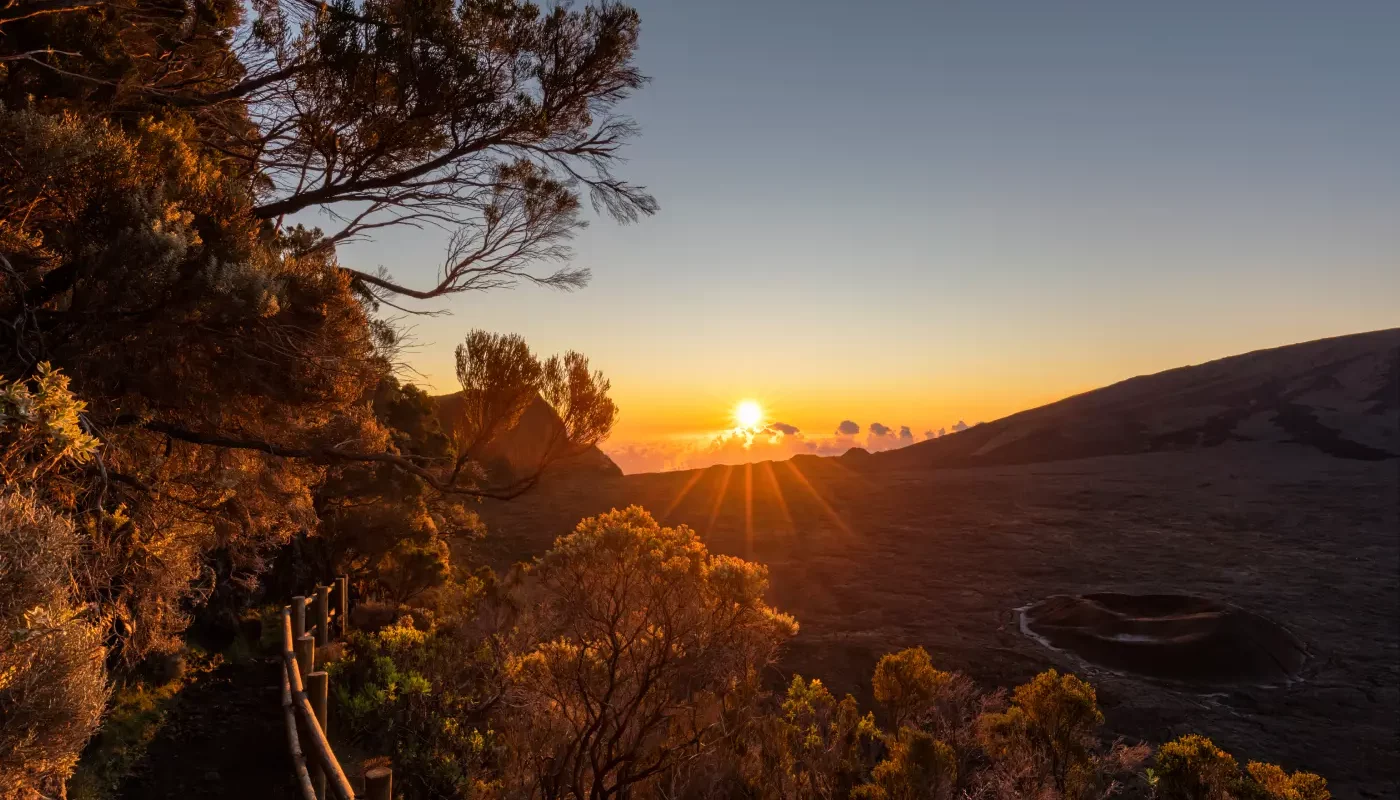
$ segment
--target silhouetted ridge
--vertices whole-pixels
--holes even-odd
[[[516,477],[532,474],[545,457],[551,444],[561,441],[563,424],[554,409],[538,395],[525,410],[514,427],[500,434],[485,447],[481,459],[488,468],[494,471],[507,471]],[[548,468],[551,473],[621,476],[623,471],[595,445],[587,448],[583,452],[560,459]],[[444,430],[450,434],[455,430],[454,420],[458,417],[457,409],[461,402],[461,392],[436,397],[439,419]]]
[[[1259,441],[1299,444],[1341,458],[1372,460],[1400,457],[1400,329],[1388,329],[1257,351],[1131,379],[943,437],[861,459],[862,466],[869,469],[1010,464],[1218,446],[1226,443]]]

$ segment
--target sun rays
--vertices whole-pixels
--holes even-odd
[[[852,530],[847,522],[823,496],[817,490],[812,483],[796,464],[790,460],[782,462],[795,479],[818,505],[831,522],[846,535],[852,535]]]
[[[780,541],[786,545],[799,546],[798,537],[819,531],[823,526],[850,537],[854,532],[850,523],[837,507],[823,480],[814,480],[794,461],[768,462],[752,464],[728,465],[692,471],[681,480],[678,475],[674,495],[667,500],[661,518],[672,524],[691,523],[708,537],[735,536],[736,555],[741,551],[747,557]]]

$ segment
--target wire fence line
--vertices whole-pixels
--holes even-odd
[[[282,609],[282,645],[281,698],[295,777],[304,800],[355,800],[357,795],[333,751],[326,734],[328,717],[329,673],[315,670],[316,648],[329,645],[333,627],[343,636],[349,628],[349,597],[347,576],[341,576],[330,585],[316,587],[315,595],[292,597],[292,604]],[[387,766],[365,770],[365,792],[360,797],[366,800],[392,800],[392,772]]]

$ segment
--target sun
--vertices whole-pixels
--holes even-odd
[[[763,419],[763,410],[757,402],[750,400],[743,400],[736,406],[734,414],[736,420],[742,428],[750,429],[759,427]]]

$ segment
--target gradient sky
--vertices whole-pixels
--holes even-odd
[[[642,2],[641,68],[654,81],[623,108],[643,127],[620,173],[656,193],[660,214],[630,227],[599,219],[576,239],[577,264],[594,270],[592,285],[572,295],[533,288],[454,298],[434,305],[453,314],[414,322],[420,346],[409,358],[439,391],[453,391],[451,350],[469,327],[523,334],[539,353],[579,349],[610,376],[622,414],[612,444],[661,442],[723,428],[737,399],[757,397],[774,418],[828,436],[842,419],[926,428],[990,419],[1127,377],[1265,347],[1400,324],[1400,3],[1143,3],[743,2]],[[341,251],[342,262],[364,269],[382,265],[406,283],[427,284],[441,262],[441,235],[393,229]]]

